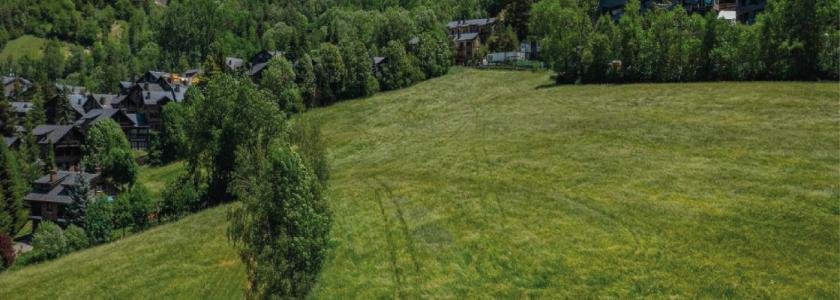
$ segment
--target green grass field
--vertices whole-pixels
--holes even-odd
[[[148,188],[153,197],[158,198],[165,187],[167,183],[175,181],[184,170],[185,164],[183,163],[175,163],[160,167],[151,167],[145,166],[141,167],[137,181],[145,186],[144,187]]]
[[[335,215],[330,256],[311,298],[324,299],[447,298],[830,298],[840,298],[840,165],[838,131],[840,127],[840,86],[836,83],[724,83],[550,86],[547,73],[457,70],[453,74],[398,91],[342,103],[308,113],[306,117],[323,123],[333,169],[330,202]],[[0,298],[147,298],[157,294],[169,298],[227,299],[241,295],[245,274],[224,236],[224,206],[109,244],[49,262],[0,275]],[[143,172],[143,182],[160,175]]]
[[[5,61],[9,57],[16,59],[18,59],[28,55],[34,58],[40,58],[43,54],[42,50],[48,40],[30,35],[24,35],[7,43],[0,53],[0,60]]]

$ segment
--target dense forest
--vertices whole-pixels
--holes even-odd
[[[728,80],[796,80],[839,79],[840,72],[840,2],[827,0],[770,0],[753,24],[740,24],[721,19],[715,13],[691,14],[682,9],[643,8],[638,1],[629,1],[622,17],[616,22],[608,15],[602,15],[597,6],[597,1],[545,0],[534,5],[530,21],[533,35],[541,42],[543,58],[557,73],[557,82],[674,82]]]
[[[453,18],[479,17],[498,13],[505,5],[505,1],[353,1],[331,0],[309,1],[247,0],[173,0],[164,5],[152,0],[137,1],[57,0],[36,1],[12,0],[0,3],[0,48],[9,41],[26,34],[50,39],[44,50],[44,58],[18,57],[2,62],[2,73],[14,73],[39,83],[61,80],[99,92],[116,92],[119,81],[149,70],[179,72],[200,66],[213,71],[228,57],[247,58],[263,49],[285,51],[294,62],[306,55],[317,62],[316,52],[327,44],[327,56],[331,51],[330,46],[337,46],[341,49],[353,47],[357,54],[369,56],[386,56],[389,52],[389,42],[397,42],[401,45],[415,37],[432,44],[448,44],[442,25]],[[414,65],[430,74],[434,66],[423,65],[433,53],[418,54]],[[415,69],[409,72],[418,75]]]

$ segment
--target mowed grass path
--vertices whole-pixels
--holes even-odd
[[[453,74],[404,89],[309,112],[306,117],[323,123],[333,169],[330,202],[335,215],[330,256],[311,298],[330,299],[418,298],[671,298],[840,298],[840,186],[840,108],[838,83],[727,83],[549,86],[548,73],[453,70]],[[224,236],[224,206],[114,243],[43,264],[0,275],[0,298],[146,298],[159,292],[166,298],[234,298],[241,294],[245,273]]]

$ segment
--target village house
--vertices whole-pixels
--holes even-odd
[[[384,62],[385,64],[386,58],[384,57],[373,57],[371,58],[372,62],[372,68],[373,74],[377,76],[381,75],[381,67]]]
[[[766,0],[679,0],[675,1],[667,0],[641,0],[641,7],[643,10],[655,7],[666,9],[671,9],[675,7],[681,7],[689,13],[716,13],[719,18],[735,21],[742,23],[750,23],[754,22],[756,14],[764,10],[766,5]],[[602,13],[609,14],[616,22],[623,14],[627,0],[599,0],[599,7]]]
[[[97,108],[89,111],[77,121],[75,125],[79,127],[85,134],[89,128],[101,121],[108,119],[114,120],[121,128],[125,134],[130,144],[132,149],[147,149],[149,145],[150,134],[148,125],[144,121],[142,114],[130,114],[123,110],[111,108]]]
[[[54,97],[48,99],[44,104],[44,110],[48,124],[56,124],[59,107],[63,101],[67,108],[71,109],[73,114],[73,120],[76,120],[86,112],[86,107],[91,109],[95,106],[88,102],[86,92],[84,87],[59,84],[55,84],[54,88],[56,92]]]
[[[750,24],[754,22],[757,14],[765,10],[767,0],[714,0],[714,8],[719,14],[719,18],[729,19],[737,22]]]
[[[91,188],[91,196],[102,195],[107,195],[112,196],[116,194],[116,188],[110,184],[101,176],[97,174],[53,170],[48,174],[32,182],[32,191],[24,197],[30,208],[30,214],[29,219],[33,221],[33,226],[36,227],[42,221],[49,220],[63,225],[67,224],[67,207],[73,200],[70,195],[70,191],[78,186],[80,179],[87,182]]]
[[[32,87],[32,83],[28,80],[14,75],[10,75],[8,76],[2,76],[3,91],[4,95],[7,99],[16,99],[30,91]]]
[[[478,33],[459,33],[455,36],[454,41],[456,45],[455,56],[454,56],[456,64],[465,64],[469,63],[472,58],[479,52],[481,45],[481,40]]]
[[[83,157],[82,147],[84,140],[84,135],[75,125],[40,125],[32,130],[32,134],[36,137],[36,141],[40,147],[43,158],[46,158],[51,146],[56,167],[62,170],[77,169]]]
[[[225,65],[230,72],[239,72],[242,68],[247,67],[245,74],[250,77],[257,83],[261,77],[262,73],[266,68],[271,59],[277,56],[285,56],[285,52],[279,51],[274,51],[262,50],[250,58],[246,64],[243,59],[232,57],[227,57],[225,60]]]
[[[237,72],[240,68],[244,66],[244,60],[242,59],[237,58],[233,57],[226,57],[225,60],[225,64],[229,72]]]
[[[15,114],[18,120],[24,120],[29,111],[32,109],[33,105],[31,102],[10,102],[10,103]]]
[[[171,102],[182,102],[189,86],[198,80],[197,77],[187,79],[168,73],[151,71],[144,74],[142,77],[131,84],[122,83],[121,87],[124,91],[123,95],[113,98],[111,104],[113,108],[125,110],[128,113],[135,116],[140,124],[143,119],[150,130],[159,130],[161,126],[161,113],[162,107]]]
[[[250,68],[247,74],[250,77],[256,82],[258,82],[262,75],[262,72],[267,68],[269,61],[273,58],[277,56],[283,56],[286,54],[281,51],[271,51],[263,50],[255,55],[249,60]]]
[[[455,43],[456,48],[454,57],[456,64],[466,64],[477,54],[481,46],[489,37],[493,32],[493,28],[496,23],[496,18],[486,18],[482,19],[460,20],[450,22],[446,25],[450,37]]]
[[[20,145],[20,139],[16,136],[3,136],[3,141],[6,147],[10,149],[18,149]]]

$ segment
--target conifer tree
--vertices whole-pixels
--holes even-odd
[[[91,188],[89,182],[84,179],[84,175],[81,173],[76,176],[75,182],[75,186],[69,190],[70,197],[72,201],[68,204],[66,213],[69,222],[79,227],[86,228],[86,220],[85,218],[88,204],[91,192]]]
[[[13,236],[26,222],[28,215],[23,199],[28,190],[28,186],[20,175],[17,161],[13,152],[6,147],[5,143],[0,143],[0,188],[2,196],[3,214],[9,218],[5,221],[0,220],[0,226],[6,225],[6,228],[0,227],[0,231]]]
[[[13,108],[6,97],[4,93],[0,92],[0,135],[5,136],[13,136],[16,132],[15,127],[18,123],[16,116],[16,114],[13,110]]]

